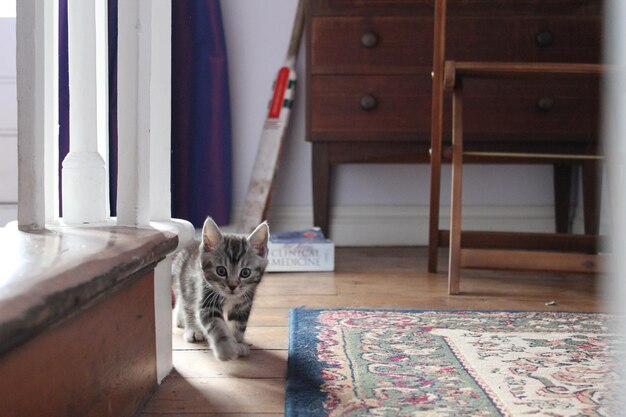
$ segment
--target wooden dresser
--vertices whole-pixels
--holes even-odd
[[[306,126],[307,138],[312,144],[314,223],[329,234],[330,201],[333,165],[344,163],[428,163],[430,142],[432,49],[434,0],[308,0],[306,20],[307,58],[307,107]],[[548,62],[600,62],[602,0],[448,0],[447,59],[470,60]],[[598,133],[599,84],[597,80],[581,81],[476,81],[467,82],[465,111],[466,149],[481,150],[488,144],[491,150],[579,151],[596,146]],[[555,190],[557,201],[569,205],[572,166],[555,166]],[[566,227],[567,219],[557,219],[560,223]]]

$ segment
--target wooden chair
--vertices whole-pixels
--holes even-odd
[[[561,63],[454,62],[444,60],[446,17],[446,0],[435,0],[435,19],[431,161],[431,193],[429,270],[435,272],[437,248],[441,243],[449,243],[449,294],[460,293],[460,268],[558,271],[565,272],[597,272],[599,268],[597,212],[598,208],[597,174],[600,158],[595,145],[590,145],[564,153],[562,148],[556,147],[550,152],[535,152],[518,149],[501,151],[479,150],[464,151],[463,138],[463,81],[467,79],[538,79],[572,77],[600,77],[606,68],[599,64]],[[463,162],[498,163],[580,164],[583,168],[584,205],[591,208],[592,215],[585,213],[585,236],[560,233],[536,233],[461,231]],[[450,232],[438,229],[441,160],[450,159],[452,164],[451,215]],[[443,149],[442,143],[444,90],[452,91],[452,149]]]

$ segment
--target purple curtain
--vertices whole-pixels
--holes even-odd
[[[116,215],[117,193],[117,171],[118,155],[117,151],[118,147],[117,122],[117,64],[118,0],[108,0],[108,75],[109,89],[108,93],[109,105],[109,118],[108,122],[109,134],[109,184],[110,206],[111,217]]]
[[[62,216],[62,175],[61,164],[65,157],[69,151],[69,85],[68,62],[68,27],[67,0],[59,0],[59,101],[59,205],[60,211],[59,215]]]
[[[210,215],[219,224],[229,224],[231,205],[231,126],[225,41],[219,0],[173,0],[172,5],[172,208],[174,217],[187,219],[197,227],[201,227],[206,216]]]
[[[230,223],[231,199],[231,121],[225,44],[219,0],[172,0],[172,217],[187,219],[197,227],[201,227],[207,215],[212,216],[218,224]],[[109,62],[109,161],[111,215],[116,214],[117,156],[117,0],[108,0]],[[67,0],[59,0],[59,75],[60,171],[61,162],[69,151],[69,98],[67,24]]]

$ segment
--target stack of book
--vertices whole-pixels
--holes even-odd
[[[315,271],[334,271],[334,245],[332,241],[325,238],[322,232],[319,228],[311,228],[303,230],[286,232],[271,233],[269,244],[269,253],[268,258],[269,262],[266,271],[270,272]]]

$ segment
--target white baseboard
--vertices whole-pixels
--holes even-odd
[[[332,208],[331,237],[336,246],[426,246],[428,242],[428,230],[429,208],[425,206],[340,206]],[[471,230],[550,232],[554,230],[553,206],[489,206],[487,207],[465,207],[463,213],[464,229]],[[313,226],[312,206],[273,206],[270,211],[268,220],[272,231],[298,230]],[[17,219],[17,204],[0,204],[0,227],[4,227],[9,222]],[[446,230],[449,223],[449,207],[441,207],[440,227]],[[583,223],[582,218],[578,210],[574,223],[574,232],[581,232]],[[602,219],[601,226],[601,233],[605,234],[609,227],[608,222]],[[232,216],[233,220],[238,218],[239,210],[235,209]],[[227,232],[235,231],[233,226],[222,227]]]
[[[332,209],[331,238],[337,246],[426,246],[428,241],[429,206],[339,206]],[[554,232],[553,206],[489,206],[487,207],[465,207],[463,213],[464,229],[505,231]],[[271,230],[276,231],[297,230],[313,226],[312,208],[308,206],[272,206],[268,218]],[[441,207],[440,227],[447,230],[449,222],[449,207]],[[574,224],[574,231],[582,230],[582,217],[577,215]],[[234,210],[233,219],[237,219],[239,210]]]

